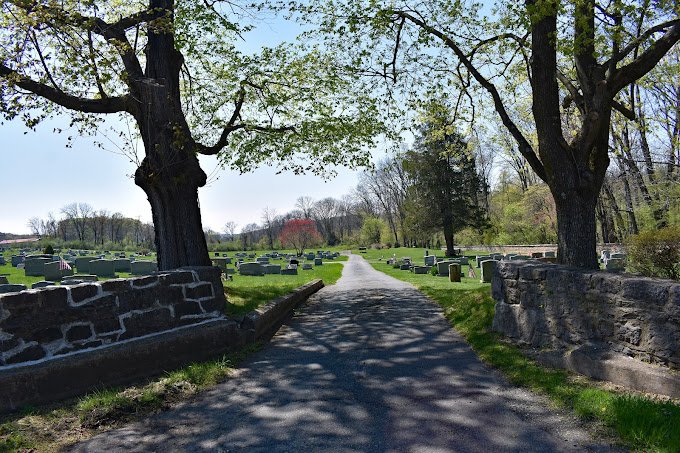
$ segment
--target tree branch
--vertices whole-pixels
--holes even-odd
[[[539,177],[545,181],[547,177],[545,169],[543,165],[530,144],[510,117],[495,86],[479,72],[462,50],[452,39],[437,29],[427,24],[421,19],[416,17],[405,11],[393,11],[393,15],[407,20],[434,36],[438,38],[448,47],[452,50],[461,63],[465,66],[467,70],[482,87],[488,91],[494,102],[494,106],[504,125],[518,143],[520,152],[530,164]]]
[[[129,99],[128,96],[106,98],[104,99],[91,99],[70,95],[62,91],[31,79],[20,74],[2,63],[0,63],[0,77],[6,80],[10,85],[14,85],[47,99],[61,106],[71,110],[87,113],[112,113],[128,111],[127,107]]]

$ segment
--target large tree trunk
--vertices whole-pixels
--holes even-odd
[[[194,142],[181,107],[179,75],[184,58],[175,48],[172,32],[163,28],[150,30],[146,50],[146,78],[136,81],[135,90],[139,100],[138,109],[135,115],[145,147],[146,156],[135,174],[135,183],[146,192],[152,210],[159,269],[166,270],[186,266],[196,266],[211,265],[202,226],[198,196],[198,188],[206,184],[206,176],[200,167],[194,149]],[[174,8],[174,0],[150,0],[150,8],[166,9],[171,19]]]
[[[595,210],[598,196],[591,193],[581,194],[572,191],[567,198],[555,197],[557,218],[558,240],[558,250],[557,254],[559,262],[573,266],[593,269],[598,267],[596,252],[596,223]]]
[[[453,219],[449,218],[444,218],[443,230],[446,246],[445,257],[451,257],[455,255],[454,232],[453,223]]]

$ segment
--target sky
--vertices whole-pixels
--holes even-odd
[[[66,128],[68,120],[58,118],[39,125],[36,131],[29,130],[19,121],[6,122],[0,126],[0,185],[4,196],[3,207],[0,211],[0,233],[30,234],[27,222],[32,217],[46,218],[50,211],[59,219],[61,207],[73,202],[89,203],[94,209],[121,213],[125,216],[151,222],[150,206],[143,191],[135,185],[132,177],[136,167],[128,158],[111,151],[116,149],[112,145],[109,151],[98,148],[91,137],[79,137],[71,148],[67,148],[67,136],[76,132],[68,130],[61,134],[53,133],[54,128]],[[295,208],[295,200],[301,196],[310,196],[316,200],[329,196],[338,197],[348,193],[357,185],[359,172],[338,168],[338,176],[328,181],[312,175],[276,174],[276,169],[264,167],[246,174],[225,170],[218,171],[207,186],[198,190],[204,228],[222,232],[225,222],[234,221],[239,225],[237,230],[249,223],[260,223],[264,207],[273,208],[281,215]],[[295,25],[279,20],[270,20],[247,35],[246,41],[253,51],[262,44],[274,45],[277,41],[292,40],[299,30]],[[209,176],[216,167],[216,157],[200,156],[201,166]],[[385,150],[372,150],[376,159],[385,155]],[[99,137],[99,142],[106,142],[105,138]]]

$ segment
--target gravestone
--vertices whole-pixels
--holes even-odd
[[[81,284],[86,282],[84,280],[74,279],[67,279],[69,280],[64,280],[60,282],[61,286],[73,286]]]
[[[261,256],[256,259],[256,262],[263,264],[269,264],[270,260],[269,257],[265,256]]]
[[[26,285],[20,284],[0,284],[0,294],[2,294],[16,292],[22,291],[27,289]]]
[[[136,275],[149,275],[158,270],[156,262],[152,261],[144,261],[140,260],[140,261],[131,262],[131,274]]]
[[[415,274],[425,274],[429,273],[431,267],[429,266],[413,266],[412,268],[412,272]]]
[[[228,257],[224,257],[224,260],[226,264],[232,264],[232,258]]]
[[[482,261],[491,259],[492,258],[488,255],[485,255],[481,256],[476,256],[476,266],[479,268]]]
[[[503,257],[504,255],[500,253],[492,253],[494,254],[490,254],[490,257],[495,260],[500,261]]]
[[[456,260],[461,266],[465,265],[469,265],[469,257],[465,256],[461,257],[460,257]]]
[[[556,256],[555,252],[553,251],[546,251],[545,253],[544,251],[543,257],[548,258],[555,258]]]
[[[367,248],[365,247],[359,247],[360,254],[361,253],[367,253]]]
[[[9,282],[7,276],[3,275],[0,275],[0,284],[9,284]]]
[[[535,258],[533,259],[544,257],[543,252],[532,252],[531,254],[531,258]]]
[[[4,256],[0,255],[0,265],[6,265],[6,262]]]
[[[449,275],[449,265],[453,264],[455,262],[451,261],[442,261],[437,263],[437,267],[438,275],[440,276],[444,276],[444,277]]]
[[[213,265],[223,270],[227,268],[226,267],[227,263],[226,258],[213,258],[212,261]]]
[[[265,274],[262,263],[256,262],[243,262],[239,267],[239,274],[246,276],[262,276]]]
[[[292,265],[296,265],[296,266],[300,264],[299,260],[294,258],[292,258],[289,260],[289,264]]]
[[[237,270],[234,268],[228,267],[224,269],[225,276],[226,275],[235,275]]]
[[[54,282],[50,281],[41,281],[33,284],[32,283],[31,289],[37,289],[49,286],[54,286],[55,284]]]
[[[450,282],[460,282],[461,280],[461,265],[458,263],[453,263],[448,266],[448,273]]]
[[[623,253],[613,253],[610,255],[610,259],[620,259],[624,260],[626,259],[626,255]]]
[[[264,271],[265,274],[280,274],[281,272],[281,265],[275,264],[263,264],[262,267]]]
[[[114,268],[115,272],[121,272],[130,273],[131,271],[131,261],[128,259],[122,258],[118,258],[113,260],[114,264]]]
[[[74,275],[64,279],[65,280],[80,280],[86,282],[97,282],[99,278],[95,275],[85,274],[74,274]]]
[[[304,263],[302,266],[302,270],[312,270],[313,268],[313,266],[309,263]]]
[[[284,269],[281,270],[281,275],[297,275],[298,273],[297,266],[295,267],[288,267]]]
[[[310,253],[306,254],[306,259],[309,260],[313,260],[315,259],[315,255],[313,253]]]
[[[606,271],[617,272],[623,272],[624,270],[624,260],[620,258],[616,258],[612,256],[614,255],[613,253],[611,258],[607,260],[605,267]]]
[[[522,255],[516,255],[510,258],[511,261],[518,260],[526,260],[531,258],[530,256]]]
[[[64,277],[73,275],[74,273],[72,269],[66,269],[60,270],[60,262],[53,262],[49,263],[44,263],[44,272],[45,280],[50,281],[60,281]]]
[[[84,257],[80,256],[82,257],[77,257],[75,260],[75,266],[78,273],[83,273],[85,274],[90,273],[89,266],[89,262],[93,261],[94,260],[98,258],[94,257]]]
[[[611,252],[611,251],[607,249],[603,249],[601,253],[601,261],[604,262],[610,258]]]
[[[323,265],[323,262],[321,258],[315,258],[314,261],[314,265],[317,266]]]
[[[514,257],[518,255],[519,254],[513,253],[508,253],[510,254],[506,254],[504,257],[505,260],[512,260],[513,258]]]
[[[407,264],[405,263],[400,265],[400,270],[410,270],[410,264]]]
[[[492,278],[495,267],[496,260],[486,260],[481,262],[481,277],[480,281],[484,283],[490,283]]]
[[[541,257],[543,258],[538,258],[538,261],[548,263],[555,263],[557,262],[557,258],[555,257]]]
[[[44,264],[52,262],[51,258],[44,258],[34,258],[26,259],[24,263],[25,267],[24,266],[26,276],[44,276]]]
[[[94,260],[89,262],[89,273],[95,275],[99,277],[106,277],[115,278],[115,269],[114,260],[100,259],[98,260]]]
[[[433,255],[425,255],[424,260],[424,265],[427,266],[434,266],[436,262],[436,257]]]

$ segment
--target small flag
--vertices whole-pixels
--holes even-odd
[[[61,271],[68,270],[72,270],[71,266],[63,259],[60,259],[59,264],[59,270]]]

